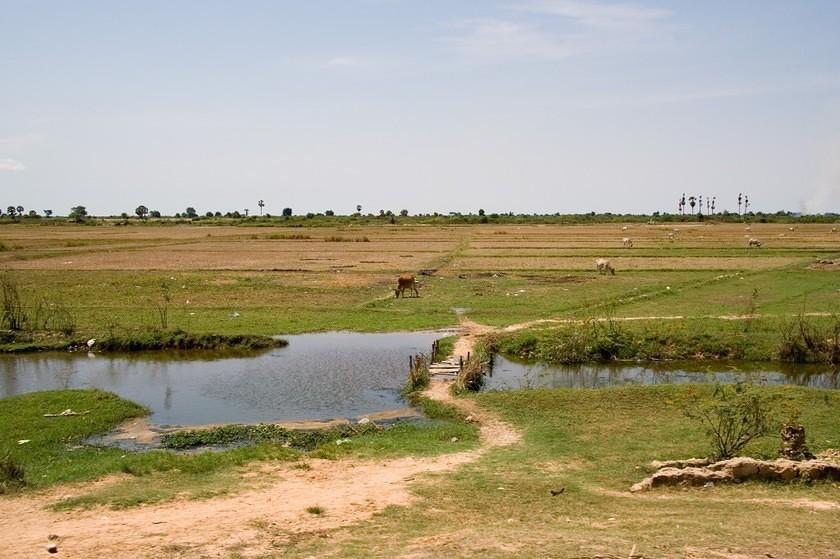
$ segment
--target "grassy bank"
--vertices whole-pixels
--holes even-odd
[[[494,348],[503,353],[522,359],[561,364],[619,360],[716,360],[777,361],[833,364],[838,362],[836,353],[838,321],[835,317],[796,317],[792,318],[761,318],[738,320],[712,319],[656,320],[622,321],[618,320],[588,321],[583,323],[531,329],[503,335],[494,340]]]
[[[114,473],[129,474],[127,480],[60,503],[61,508],[104,503],[116,506],[128,506],[174,498],[178,494],[206,497],[233,490],[241,484],[239,467],[258,460],[302,460],[308,457],[335,458],[346,456],[377,458],[410,454],[435,454],[472,447],[477,441],[476,429],[462,421],[461,417],[434,403],[418,402],[428,413],[429,421],[420,423],[402,423],[386,428],[354,426],[320,432],[292,432],[272,426],[236,426],[183,433],[171,436],[168,447],[188,448],[201,444],[244,444],[231,450],[185,455],[165,451],[135,452],[85,445],[83,441],[90,436],[108,431],[126,419],[146,415],[147,409],[109,393],[95,390],[67,390],[31,393],[0,400],[0,476],[0,487],[6,492],[43,488],[58,483],[90,480]],[[49,413],[58,414],[69,408],[81,415],[43,417]],[[337,439],[347,440],[346,444],[334,444]],[[458,445],[451,442],[453,437],[458,438]]]
[[[194,334],[176,330],[142,330],[134,332],[127,332],[94,339],[93,345],[88,345],[88,340],[55,332],[32,332],[28,331],[11,333],[2,338],[0,345],[0,353],[17,353],[43,351],[81,350],[99,352],[125,352],[167,350],[216,350],[251,351],[288,345],[285,340],[272,338],[268,336],[237,334],[230,335],[210,334]]]
[[[472,395],[481,406],[490,408],[524,431],[523,443],[494,450],[448,477],[418,487],[421,501],[410,507],[395,507],[365,523],[329,533],[329,539],[313,534],[289,538],[281,557],[336,556],[355,558],[407,555],[427,557],[628,557],[632,549],[642,557],[761,557],[767,554],[792,558],[829,557],[836,551],[836,509],[809,507],[805,503],[836,503],[838,484],[825,482],[784,485],[753,482],[709,489],[664,489],[641,495],[629,494],[628,487],[649,474],[646,465],[653,459],[672,459],[707,455],[710,446],[701,426],[684,415],[684,406],[694,395],[711,393],[711,386],[636,386],[600,390],[530,390]],[[838,446],[840,396],[836,393],[802,388],[761,388],[767,394],[775,394],[801,409],[801,419],[808,431],[808,443],[815,452]],[[780,443],[775,436],[748,445],[746,454],[761,457],[774,456]],[[282,531],[269,535],[283,538]]]

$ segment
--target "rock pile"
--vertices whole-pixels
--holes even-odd
[[[790,481],[798,479],[818,480],[825,479],[840,481],[840,463],[824,458],[800,461],[783,458],[769,461],[743,457],[739,457],[713,463],[696,459],[684,461],[662,462],[654,462],[652,466],[658,468],[656,473],[631,487],[631,492],[639,492],[662,486],[703,486],[712,483],[735,483],[752,479],[772,481]]]

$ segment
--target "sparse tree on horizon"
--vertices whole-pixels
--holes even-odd
[[[696,198],[695,196],[691,196],[687,199],[689,200],[689,204],[691,207],[691,215],[695,214],[694,213],[694,209],[696,204]]]
[[[88,215],[88,213],[85,206],[74,206],[70,211],[68,217],[75,222],[79,222],[83,221]]]
[[[198,215],[194,207],[187,207],[183,215],[188,218],[194,218],[198,217]]]
[[[291,217],[293,212],[291,208],[284,208],[282,211],[282,216],[287,217]]]
[[[739,192],[737,202],[738,200],[738,212],[739,216],[743,214],[741,214],[742,198],[742,193],[740,193]]]
[[[17,214],[20,216],[23,216],[25,207],[19,205],[19,206],[16,207]]]
[[[45,216],[49,218],[50,217],[52,216],[53,212],[54,211],[50,209],[46,209],[44,210],[43,211]]]
[[[264,200],[260,199],[258,202],[258,205],[260,209],[260,214],[262,217],[262,211],[265,204],[264,205]]]
[[[139,205],[135,210],[136,215],[140,218],[140,219],[145,220],[149,212],[148,208],[143,205]]]
[[[17,212],[15,207],[13,206],[8,206],[7,209],[7,214],[11,217],[15,217],[15,216]]]

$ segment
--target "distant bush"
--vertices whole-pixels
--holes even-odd
[[[366,236],[353,238],[349,237],[337,236],[333,235],[325,238],[324,240],[327,242],[370,242],[370,239]]]
[[[279,239],[296,240],[300,240],[311,239],[311,236],[309,235],[297,233],[290,234],[280,233],[274,233],[265,236],[266,239]]]

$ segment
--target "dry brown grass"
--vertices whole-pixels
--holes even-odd
[[[352,226],[313,228],[269,228],[177,226],[112,227],[58,226],[48,227],[9,225],[0,226],[0,239],[11,249],[0,253],[0,267],[10,269],[67,270],[156,270],[179,271],[215,270],[328,272],[333,271],[394,272],[444,266],[474,270],[585,270],[592,267],[592,253],[612,252],[618,269],[639,270],[767,269],[788,265],[801,258],[797,250],[840,250],[840,235],[824,224],[799,225],[792,232],[786,224],[752,224],[748,232],[743,224],[629,225],[625,231],[619,223],[594,225],[432,226]],[[761,239],[764,247],[736,254],[713,254],[717,251],[744,250],[750,237]],[[634,249],[621,249],[623,237],[633,238]],[[370,242],[352,242],[366,237]],[[326,242],[341,238],[348,242]]]

